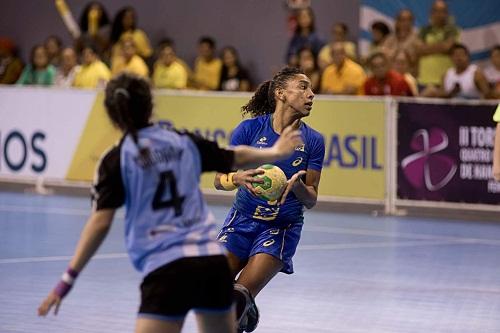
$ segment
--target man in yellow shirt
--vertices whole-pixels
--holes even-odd
[[[198,47],[198,56],[195,62],[194,71],[193,86],[198,89],[205,90],[217,90],[219,85],[222,64],[221,60],[215,57],[215,41],[210,37],[203,37],[199,40]]]
[[[321,70],[323,70],[332,63],[331,48],[335,42],[341,42],[344,46],[347,57],[354,61],[356,60],[356,45],[351,41],[347,40],[349,30],[347,24],[341,22],[335,23],[332,29],[332,38],[331,42],[325,45],[320,51],[318,55],[318,65]]]
[[[447,4],[442,0],[436,0],[432,6],[430,20],[430,25],[424,27],[420,30],[419,37],[417,44],[417,53],[420,55],[418,67],[418,83],[423,86],[440,86],[444,75],[448,69],[453,65],[449,55],[449,51],[453,45],[459,38],[459,30],[455,25],[450,23]]]
[[[361,94],[363,84],[366,78],[366,74],[361,66],[348,58],[344,46],[342,42],[335,42],[332,46],[332,57],[333,63],[325,68],[321,82],[321,93],[326,94],[331,94],[352,95]]]
[[[122,54],[114,59],[111,70],[112,76],[116,76],[121,73],[126,72],[131,73],[147,78],[149,74],[149,70],[146,64],[142,58],[137,54],[137,50],[134,41],[131,39],[126,39],[121,42],[122,50]]]
[[[155,88],[180,89],[187,88],[188,73],[184,66],[178,61],[172,45],[164,45],[160,47],[159,58],[155,66],[152,79],[153,79],[153,84]]]
[[[108,68],[99,58],[95,47],[88,45],[83,48],[82,53],[82,63],[81,70],[76,74],[73,86],[79,88],[87,88],[91,89],[96,88],[104,88],[107,82],[111,77],[110,71]]]

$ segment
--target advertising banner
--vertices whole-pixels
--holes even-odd
[[[91,108],[95,100],[95,92],[91,91],[17,87],[1,87],[0,92],[0,176],[6,176],[14,178],[30,179],[42,176],[48,179],[64,179],[87,120]]]
[[[92,181],[96,165],[103,153],[120,139],[120,133],[110,124],[104,108],[102,92],[35,88],[0,88],[0,153],[0,176],[28,178],[41,177],[48,179],[79,181]],[[329,196],[383,200],[385,193],[385,111],[383,100],[344,100],[318,97],[315,101],[312,114],[303,120],[322,134],[325,140],[326,152],[320,187],[320,195]],[[232,131],[243,119],[239,109],[250,99],[251,94],[239,94],[235,95],[188,92],[174,93],[155,92],[155,120],[169,124],[178,129],[186,129],[218,142],[222,146],[227,146]],[[213,189],[213,173],[202,176],[202,188]]]
[[[492,118],[496,106],[490,105],[455,105],[433,104],[399,103],[398,132],[398,199],[438,201],[459,203],[496,204],[500,203],[500,183],[492,180],[492,164],[495,128]]]

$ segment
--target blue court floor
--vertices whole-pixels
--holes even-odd
[[[379,217],[311,211],[307,213],[303,234],[294,262],[296,273],[290,276],[279,274],[256,299],[261,311],[261,321],[256,333],[324,333],[329,332],[352,333],[458,332],[477,333],[500,333],[500,224],[478,222],[423,219],[404,217]],[[38,304],[58,280],[61,273],[66,267],[89,211],[90,203],[87,198],[56,196],[42,196],[0,192],[0,333],[21,332],[45,333],[116,332],[133,332],[135,316],[138,305],[140,275],[134,271],[124,251],[122,213],[118,216],[108,237],[98,253],[80,276],[75,287],[64,302],[57,317],[40,318],[35,315]],[[194,317],[189,315],[183,333],[197,332]],[[213,206],[213,211],[220,222],[229,207]]]

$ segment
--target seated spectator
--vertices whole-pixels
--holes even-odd
[[[489,84],[496,98],[500,98],[500,45],[496,45],[491,51],[490,56],[490,62],[483,71]]]
[[[37,45],[32,48],[30,56],[30,62],[24,69],[20,77],[17,82],[17,84],[22,85],[40,85],[49,86],[53,84],[54,82],[56,71],[55,67],[50,64],[49,65],[47,51],[43,45]]]
[[[325,68],[321,80],[321,93],[326,94],[356,95],[362,93],[362,86],[366,77],[365,73],[362,67],[347,57],[343,43],[338,42],[333,44],[332,49],[332,57],[333,63]]]
[[[80,17],[80,29],[82,34],[75,42],[75,49],[80,55],[83,51],[83,48],[89,45],[93,45],[93,47],[99,55],[103,56],[107,59],[109,59],[109,49],[110,21],[106,10],[100,2],[94,1],[90,1],[85,7]]]
[[[356,46],[353,42],[348,40],[348,32],[349,34],[348,26],[344,23],[340,22],[335,24],[332,29],[332,38],[331,42],[324,46],[320,51],[318,55],[318,65],[321,70],[323,70],[332,63],[331,50],[332,46],[335,42],[339,42],[343,43],[346,54],[349,58],[355,61],[357,57],[356,54]]]
[[[78,65],[76,51],[72,48],[64,48],[61,54],[61,64],[57,70],[55,81],[54,85],[58,87],[64,88],[68,88],[73,86],[76,75],[81,70],[81,66]]]
[[[173,49],[175,53],[175,44],[173,40],[169,38],[163,38],[158,44],[158,50],[160,50],[164,47],[168,46],[172,48]],[[187,63],[176,54],[176,61],[183,66],[186,71],[188,74],[188,84],[193,75],[193,73],[191,69]],[[159,53],[157,53],[157,56],[159,56]],[[157,59],[156,63],[159,60]]]
[[[457,27],[450,22],[447,5],[445,1],[441,0],[436,0],[432,6],[430,18],[430,25],[424,27],[420,30],[419,37],[417,44],[417,53],[419,57],[418,66],[418,83],[422,86],[440,86],[443,76],[452,65],[449,55],[449,51],[453,44],[457,42],[459,37],[459,32]]]
[[[304,47],[299,52],[299,68],[303,71],[306,76],[308,76],[311,81],[311,88],[314,93],[319,93],[321,75],[318,67],[313,53],[310,48]]]
[[[149,70],[145,62],[138,54],[133,39],[125,39],[121,41],[121,55],[117,56],[113,59],[111,71],[113,77],[125,72],[131,73],[147,78],[149,74]]]
[[[57,36],[52,35],[54,36],[50,36],[45,40],[44,45],[46,49],[50,64],[57,68],[60,64],[61,58],[62,43],[61,39]]]
[[[382,52],[376,52],[371,55],[368,60],[368,65],[372,73],[372,76],[368,77],[364,84],[364,94],[374,96],[386,95],[399,96],[413,96],[412,92],[403,76],[390,68],[389,58]]]
[[[443,87],[444,93],[438,97],[459,98],[472,99],[487,98],[491,97],[491,92],[485,76],[481,69],[476,65],[470,63],[470,55],[468,49],[462,44],[457,43],[452,46],[450,50],[450,54],[453,65],[453,67],[448,69],[443,80]]]
[[[86,88],[90,89],[99,88],[104,88],[107,82],[111,78],[111,74],[108,68],[100,59],[99,55],[97,53],[97,47],[92,45],[88,45],[84,47],[82,54],[82,61],[81,70],[76,74],[74,82],[74,86],[78,88]]]
[[[294,34],[288,45],[286,56],[286,61],[288,65],[294,67],[298,66],[298,53],[301,48],[308,47],[312,49],[312,50],[316,58],[325,43],[318,35],[315,30],[315,17],[312,8],[308,7],[297,10],[296,19],[297,22]]]
[[[383,47],[384,52],[387,54],[389,59],[394,59],[397,53],[403,50],[408,54],[408,58],[409,72],[413,75],[417,75],[417,57],[416,50],[418,42],[418,35],[414,29],[414,18],[412,12],[407,9],[403,9],[397,15],[395,23],[395,31],[388,36],[384,42]]]
[[[379,21],[374,21],[371,26],[371,41],[368,50],[360,50],[365,53],[360,54],[360,62],[363,66],[367,66],[368,59],[372,54],[380,52],[385,52],[384,46],[387,38],[391,32],[390,28],[385,22]]]
[[[20,58],[16,54],[16,49],[14,43],[8,38],[0,37],[0,84],[14,84],[19,78],[22,72],[23,68],[23,64]]]
[[[384,51],[383,47],[384,49],[385,42],[389,35],[390,35],[391,31],[389,27],[385,22],[381,21],[375,21],[371,26],[372,41],[370,45],[369,56],[374,53]]]
[[[222,61],[218,58],[215,57],[215,52],[216,44],[214,39],[210,37],[203,37],[199,39],[198,48],[198,56],[195,61],[193,81],[192,85],[194,88],[202,90],[217,90],[219,86],[222,66]]]
[[[188,77],[188,73],[183,64],[179,62],[174,49],[170,43],[160,47],[158,60],[155,64],[152,79],[154,88],[179,89],[184,89],[187,87]]]
[[[137,26],[137,15],[135,9],[129,6],[128,7],[122,8],[115,16],[113,21],[110,39],[112,46],[112,55],[111,62],[113,63],[115,57],[120,55],[121,42],[126,39],[132,39],[137,50],[137,54],[145,60],[152,56],[153,51],[149,39],[143,30],[139,29]]]
[[[409,67],[410,61],[410,56],[407,50],[401,49],[396,51],[393,57],[392,64],[393,69],[404,77],[406,81],[412,92],[412,96],[418,96],[418,85],[415,77],[411,74],[409,70],[410,66]]]
[[[219,90],[226,91],[250,91],[250,82],[248,74],[245,68],[242,67],[239,61],[238,53],[234,47],[228,46],[223,49],[221,53],[222,57],[223,66],[222,66],[220,83]]]

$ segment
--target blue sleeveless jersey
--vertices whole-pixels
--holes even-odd
[[[233,152],[218,148],[216,144],[191,135],[182,135],[155,125],[140,130],[138,134],[139,145],[149,150],[148,154],[140,154],[139,150],[130,135],[126,135],[118,146],[109,151],[101,161],[98,170],[98,176],[93,190],[95,209],[117,208],[125,203],[126,208],[126,225],[125,232],[127,249],[131,260],[135,267],[146,275],[157,268],[182,257],[217,255],[224,253],[223,247],[216,241],[216,225],[199,188],[200,174],[204,171],[217,171],[228,172],[233,162]]]
[[[239,188],[233,206],[233,207],[245,216],[258,220],[265,221],[271,221],[277,225],[289,224],[296,222],[302,222],[303,218],[303,205],[292,192],[289,193],[284,204],[280,206],[275,205],[271,205],[265,200],[257,198],[244,188]],[[321,134],[302,122],[300,128],[304,145],[297,148],[292,156],[284,160],[274,162],[273,164],[281,168],[284,172],[288,179],[299,171],[308,169],[321,171],[325,152],[324,139]],[[247,145],[255,147],[264,148],[271,147],[277,140],[279,136],[273,129],[271,123],[272,119],[271,115],[265,115],[243,121],[233,132],[231,139],[230,144],[234,146],[239,145]]]

